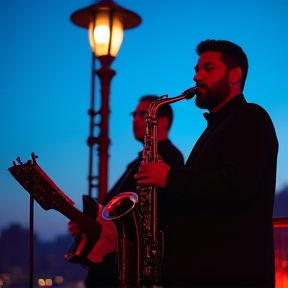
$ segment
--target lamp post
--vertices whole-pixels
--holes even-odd
[[[107,190],[108,176],[108,150],[110,142],[109,135],[109,116],[110,112],[109,105],[109,98],[111,81],[116,72],[109,67],[115,58],[123,40],[123,30],[133,28],[137,26],[141,23],[141,18],[135,13],[120,6],[111,0],[101,0],[92,5],[74,12],[71,16],[71,21],[76,25],[88,29],[89,41],[92,51],[92,74],[91,97],[91,105],[88,113],[90,116],[90,134],[87,141],[89,148],[89,173],[88,178],[89,182],[88,193],[92,197],[92,188],[98,188],[98,202],[103,203]],[[101,88],[101,106],[98,112],[94,110],[95,100],[95,73],[99,77]],[[98,169],[98,177],[93,174],[93,148],[96,143],[98,146],[99,164]],[[94,126],[100,126],[100,133],[96,138],[94,135]],[[100,60],[101,68],[97,70],[95,68],[95,59]],[[100,123],[95,123],[95,117],[98,113],[101,117]],[[98,180],[98,184],[94,182]]]

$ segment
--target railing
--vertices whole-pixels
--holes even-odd
[[[275,260],[275,270],[276,284],[275,288],[288,288],[288,217],[281,217],[273,219],[274,233]]]

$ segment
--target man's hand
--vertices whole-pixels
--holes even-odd
[[[81,232],[81,227],[80,229],[79,225],[74,222],[70,220],[68,223],[68,229],[70,233],[73,237],[78,237]]]
[[[137,181],[138,184],[142,186],[154,186],[160,188],[165,188],[168,173],[171,168],[165,163],[162,161],[158,161],[160,162],[146,163],[142,163],[139,167],[138,173],[134,175],[134,177]]]

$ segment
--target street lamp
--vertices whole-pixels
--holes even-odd
[[[133,28],[137,26],[141,23],[141,18],[135,13],[120,6],[111,0],[101,0],[92,5],[77,11],[71,15],[71,21],[76,25],[88,29],[89,41],[92,51],[92,76],[91,99],[91,105],[88,113],[90,116],[90,134],[87,141],[89,148],[89,173],[88,178],[89,182],[88,193],[92,197],[92,188],[98,188],[98,199],[99,203],[103,203],[107,191],[108,173],[108,148],[110,143],[109,134],[109,98],[111,81],[116,72],[109,67],[115,58],[121,46],[123,38],[123,30]],[[95,81],[95,74],[99,76],[101,88],[101,106],[99,111],[94,111]],[[93,175],[93,148],[95,144],[98,144],[99,165],[98,172],[98,176]],[[100,132],[98,136],[94,137],[94,126],[100,126]],[[101,68],[97,70],[95,68],[95,58],[100,60]],[[100,123],[96,124],[94,118],[98,113],[101,117]],[[98,185],[93,181],[98,180]]]

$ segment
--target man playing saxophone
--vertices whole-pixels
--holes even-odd
[[[173,112],[170,105],[164,105],[158,112],[158,131],[157,135],[158,145],[158,151],[163,160],[171,167],[182,167],[184,164],[184,159],[182,154],[172,143],[169,139],[169,133],[173,120]],[[118,287],[118,274],[117,267],[112,259],[110,259],[103,262],[91,265],[85,282],[86,288],[107,287]],[[108,193],[103,204],[104,206],[114,197],[123,192],[137,192],[137,182],[134,178],[134,174],[138,171],[138,168],[142,160],[142,150],[135,159],[127,166],[126,170]],[[144,144],[144,137],[146,129],[146,123],[145,121],[148,115],[147,111],[151,103],[160,98],[153,95],[146,95],[141,97],[136,109],[131,114],[133,121],[133,133],[136,140]],[[161,230],[165,230],[163,217],[161,216],[166,214],[160,211],[166,206],[162,204],[165,202],[165,193],[158,193],[159,197],[159,214],[158,212],[159,227]],[[76,224],[70,222],[69,227],[70,233],[75,237],[79,231]],[[129,149],[129,145],[125,148]]]
[[[273,124],[267,112],[259,105],[246,102],[243,91],[248,70],[248,59],[241,47],[229,41],[215,40],[206,40],[198,44],[196,51],[199,56],[196,66],[194,80],[198,89],[195,102],[200,109],[207,109],[210,113],[203,113],[208,125],[193,148],[183,168],[170,167],[165,160],[153,163],[142,163],[135,177],[139,185],[145,186],[150,185],[165,189],[166,196],[169,200],[166,209],[167,213],[163,216],[166,220],[167,228],[165,232],[164,258],[162,268],[162,282],[165,287],[236,287],[271,288],[275,287],[273,232],[272,218],[275,189],[278,142]]]

